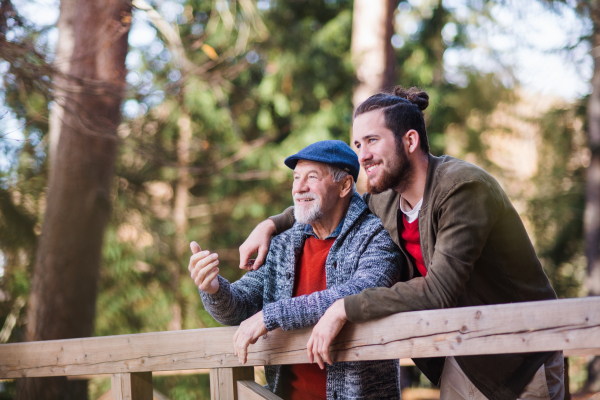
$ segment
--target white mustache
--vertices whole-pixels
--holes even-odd
[[[316,194],[310,193],[303,193],[305,194],[296,193],[294,196],[294,200],[295,202],[309,199],[312,200],[318,200],[318,196]]]

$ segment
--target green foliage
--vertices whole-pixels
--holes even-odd
[[[210,2],[190,0],[182,2],[176,25],[186,63],[161,31],[152,43],[130,49],[130,84],[124,109],[131,104],[140,108],[126,114],[119,132],[121,142],[114,181],[112,218],[105,236],[95,335],[109,335],[168,330],[176,321],[175,308],[180,307],[182,329],[219,326],[203,308],[194,283],[189,277],[187,243],[195,239],[203,248],[219,252],[221,274],[231,281],[241,277],[237,249],[257,223],[291,205],[291,171],[283,165],[283,158],[318,140],[333,139],[348,141],[353,107],[351,102],[355,79],[350,50],[352,27],[352,1],[270,1],[268,10],[248,10],[236,2]],[[469,21],[460,20],[441,1],[425,0],[418,2],[399,2],[398,22],[409,16],[418,24],[415,32],[406,32],[400,23],[396,32],[402,40],[396,51],[398,85],[422,87],[430,96],[430,108],[425,112],[432,153],[438,155],[453,149],[453,155],[471,159],[498,175],[504,172],[488,158],[489,145],[482,134],[491,127],[490,117],[500,105],[516,101],[515,91],[504,86],[496,75],[465,69],[459,82],[448,78],[444,66],[444,52],[469,47],[467,24],[488,15],[486,2],[474,2]],[[0,136],[0,149],[9,155],[10,167],[0,170],[0,250],[5,260],[4,274],[0,279],[0,292],[7,295],[0,302],[0,321],[8,315],[17,296],[27,296],[33,259],[44,207],[44,194],[47,185],[46,142],[49,94],[46,56],[50,56],[45,30],[23,25],[27,34],[9,43],[14,59],[3,79],[4,103],[16,120],[23,123],[24,146],[10,146]],[[541,127],[540,166],[527,212],[543,265],[561,298],[580,294],[582,267],[582,227],[585,144],[583,129],[583,106],[552,110],[534,123]],[[172,399],[208,399],[208,375],[154,378],[156,388]],[[175,217],[178,188],[186,178],[186,220],[183,225]],[[189,159],[181,158],[182,125],[190,117]],[[89,387],[93,396],[108,391],[107,380],[94,380]],[[457,32],[450,40],[442,32],[452,26]],[[21,340],[19,324],[11,341]],[[159,9],[162,2],[151,3]]]
[[[156,389],[171,399],[184,400],[206,400],[210,399],[209,380],[209,374],[201,374],[202,375],[170,376],[153,378],[153,384]]]
[[[96,331],[98,335],[166,330],[171,322],[174,302],[182,306],[182,327],[193,328],[218,325],[203,309],[196,288],[187,271],[189,249],[179,256],[176,249],[179,238],[173,215],[179,176],[177,149],[182,115],[190,116],[192,135],[188,168],[193,173],[188,210],[190,217],[185,242],[196,240],[202,248],[220,252],[221,274],[231,280],[239,279],[237,248],[256,224],[268,216],[279,212],[291,203],[291,173],[282,163],[284,157],[315,141],[332,138],[347,140],[352,108],[350,101],[354,77],[349,55],[351,31],[351,4],[323,5],[313,8],[282,2],[262,14],[262,19],[270,34],[260,42],[250,42],[245,52],[230,52],[239,39],[237,28],[229,28],[206,3],[188,2],[184,12],[190,23],[178,25],[187,58],[200,68],[211,62],[198,43],[209,44],[217,54],[232,54],[202,75],[189,72],[173,61],[159,64],[150,47],[138,49],[143,59],[134,72],[152,78],[132,88],[132,97],[149,108],[149,112],[126,121],[123,144],[117,165],[116,192],[112,221],[106,235]],[[163,102],[153,107],[151,93],[168,92]],[[182,78],[173,82],[166,71],[181,70]],[[189,24],[202,25],[201,34],[195,35]],[[239,13],[236,26],[250,23]],[[256,140],[262,141],[256,150],[245,151]]]
[[[585,276],[586,261],[583,252],[583,216],[585,205],[585,179],[586,165],[589,161],[584,130],[585,103],[582,101],[568,108],[555,108],[548,111],[540,120],[542,143],[539,149],[541,167],[534,179],[536,194],[530,201],[528,213],[532,223],[536,240],[536,248],[546,271],[559,297],[577,297],[582,295],[582,286]]]

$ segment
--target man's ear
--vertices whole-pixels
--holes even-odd
[[[417,131],[413,129],[409,129],[404,135],[403,140],[405,147],[407,153],[413,153],[420,148],[420,139],[419,135]]]
[[[340,193],[340,197],[344,198],[345,197],[349,194],[351,193],[354,181],[352,176],[351,175],[347,175],[344,179],[342,183],[342,187]]]

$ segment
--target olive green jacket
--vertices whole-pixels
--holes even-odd
[[[390,288],[373,288],[345,298],[345,308],[350,322],[362,322],[400,312],[433,309],[555,299],[556,295],[542,267],[520,218],[507,196],[496,180],[484,170],[467,162],[447,156],[437,157],[430,155],[423,202],[419,217],[419,228],[421,248],[427,272],[427,277],[416,276],[418,271],[400,242],[398,226],[402,226],[403,215],[399,207],[400,194],[390,190],[378,195],[365,194],[364,199],[373,213],[380,217],[391,238],[403,250],[410,275]],[[519,395],[538,369],[552,353],[548,352],[456,357],[457,362],[476,387],[487,397],[494,400],[514,400]],[[424,374],[435,384],[439,384],[445,358],[414,359]],[[284,214],[272,218],[279,232],[289,228],[294,212],[288,208]]]

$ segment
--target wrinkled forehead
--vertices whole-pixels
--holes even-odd
[[[328,165],[323,163],[307,160],[299,160],[296,165],[294,169],[294,173],[307,173],[311,171],[314,171],[324,175],[329,173]]]

